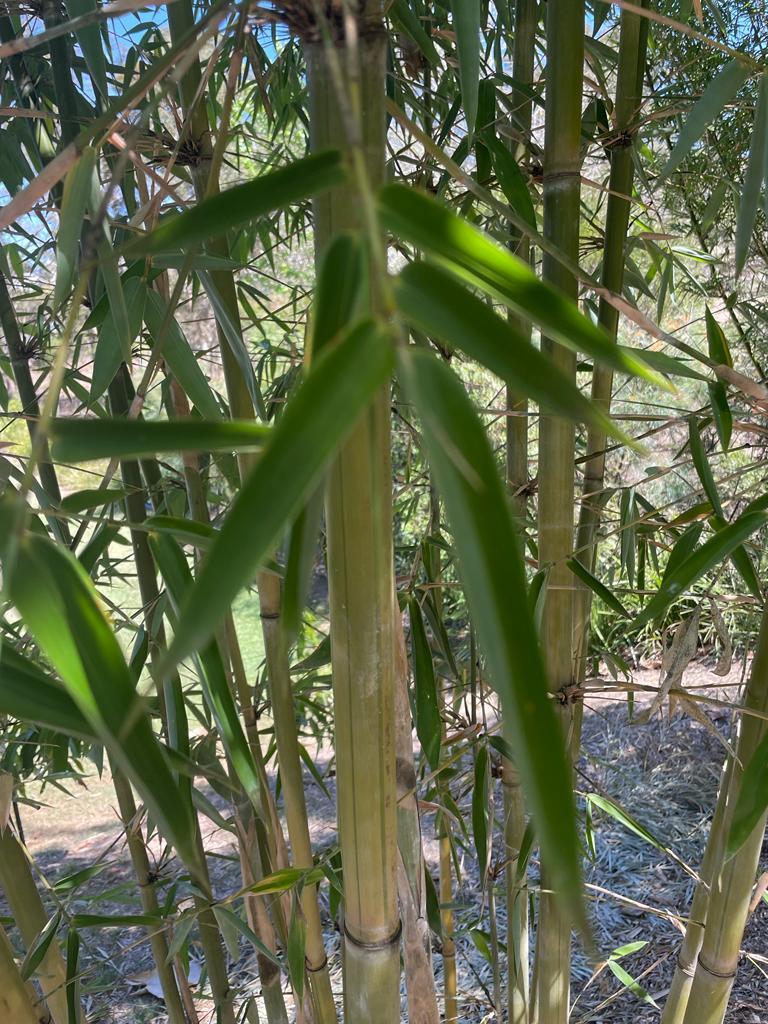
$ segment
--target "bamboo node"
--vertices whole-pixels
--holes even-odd
[[[358,939],[349,932],[345,923],[343,929],[345,938],[355,946],[362,949],[373,950],[385,949],[397,944],[399,944],[402,932],[402,920],[398,919],[397,927],[391,936],[383,940],[375,941],[371,942]]]
[[[325,970],[328,964],[328,959],[327,954],[320,964],[316,966],[311,965],[308,959],[305,960],[305,967],[308,973],[312,974],[321,972]]]
[[[583,701],[586,693],[585,687],[574,684],[566,684],[555,693],[556,700],[562,705],[572,705]]]
[[[697,968],[702,970],[709,975],[717,979],[727,980],[731,980],[736,977],[737,971],[735,970],[725,973],[719,972],[707,966],[701,955],[699,955]]]

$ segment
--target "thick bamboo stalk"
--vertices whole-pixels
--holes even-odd
[[[341,450],[330,473],[326,507],[329,571],[339,833],[344,877],[344,999],[346,1020],[390,1024],[399,1020],[400,924],[397,903],[396,868],[397,862],[394,705],[393,558],[392,545],[389,390],[387,386],[361,418]],[[356,48],[345,51],[338,40],[306,43],[310,107],[311,142],[314,150],[354,147],[374,188],[383,180],[385,129],[385,41],[378,6],[372,3],[358,16]],[[341,230],[360,230],[365,224],[361,195],[349,184],[314,199],[316,264],[320,262],[328,242]],[[342,104],[333,70],[347,71],[348,103]]]
[[[576,748],[574,704],[569,699],[573,681],[573,580],[566,563],[573,550],[574,510],[574,424],[544,413],[540,417],[538,476],[539,562],[549,570],[542,622],[542,646],[547,655],[550,685],[561,701],[563,729],[568,745]],[[544,235],[575,263],[578,259],[580,211],[581,118],[584,21],[584,0],[549,0],[546,13],[547,41],[545,142],[544,167]],[[538,962],[538,1024],[567,1024],[569,1008],[571,926],[557,893],[551,891],[547,866],[543,863],[536,955]],[[575,277],[556,260],[544,254],[544,277],[576,301],[579,289]],[[576,355],[544,337],[541,348],[570,379],[576,380]]]
[[[683,1021],[687,1024],[723,1024],[738,965],[739,955],[765,832],[766,820],[764,815],[741,849],[725,863],[713,882],[707,913],[705,930]],[[764,610],[744,705],[764,716],[768,711],[768,610]],[[742,716],[736,753],[737,757],[728,791],[728,800],[732,807],[736,804],[744,770],[766,732],[764,717],[746,714]],[[721,843],[722,839],[710,833],[710,844]]]
[[[408,696],[408,660],[401,614],[394,594],[395,662],[396,754],[398,861],[398,889],[403,927],[403,942],[408,1004],[408,1024],[438,1024],[439,1016],[432,960],[431,938],[426,912],[425,868],[414,762],[410,703]]]
[[[634,175],[634,139],[637,128],[647,40],[647,20],[635,12],[624,10],[621,15],[619,57],[614,115],[614,128],[611,140],[611,159],[601,278],[601,285],[616,293],[621,293],[624,279],[625,253]],[[585,461],[576,549],[576,556],[590,572],[594,572],[597,555],[597,534],[602,512],[607,436],[604,430],[590,426],[587,438],[587,456]],[[583,585],[577,590],[577,628],[576,674],[582,682],[586,671],[592,591]],[[592,380],[592,400],[599,406],[609,412],[612,396],[613,372],[609,366],[595,362]],[[617,308],[601,298],[599,306],[599,321],[613,338],[617,337],[619,317]]]
[[[41,1024],[42,1007],[36,1006],[29,988],[23,980],[14,960],[12,948],[4,930],[0,925],[0,1019],[17,1024]]]
[[[673,981],[662,1012],[661,1024],[683,1024],[690,991],[704,934],[712,886],[721,868],[725,842],[733,808],[728,794],[734,765],[733,759],[728,757],[724,766],[709,838],[702,862],[690,910],[684,938],[677,960]]]
[[[525,879],[518,879],[519,854],[525,827],[525,805],[517,771],[510,759],[502,758],[502,776],[504,807],[505,880],[507,923],[507,978],[509,1024],[527,1024],[529,1017],[529,905]],[[528,401],[507,388],[506,469],[507,483],[522,538],[524,534],[527,514],[528,461]],[[538,17],[538,0],[516,0],[512,63],[513,79],[522,85],[533,85],[535,34]],[[528,93],[516,87],[513,91],[515,128],[522,134],[522,145],[517,145],[517,156],[528,156],[532,124],[532,100]],[[531,259],[530,238],[513,230],[511,246],[517,256],[527,262]],[[531,341],[531,323],[510,313],[518,330]]]
[[[29,949],[47,923],[48,916],[35,883],[29,858],[16,837],[7,826],[0,834],[0,882],[25,946]],[[54,1024],[69,1024],[66,987],[66,967],[58,943],[54,940],[50,945],[35,973],[41,988],[42,994]]]
[[[113,783],[134,873],[139,889],[143,913],[153,915],[159,915],[159,907],[146,848],[140,831],[136,826],[136,805],[129,781],[113,763],[112,768]],[[186,1024],[187,1020],[173,968],[168,962],[168,945],[164,931],[153,929],[150,934],[150,945],[170,1024]]]

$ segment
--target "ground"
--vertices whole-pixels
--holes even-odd
[[[666,707],[646,725],[631,725],[625,695],[609,691],[588,700],[584,721],[583,750],[577,784],[582,797],[591,792],[607,795],[674,851],[679,862],[598,809],[594,814],[594,856],[586,868],[599,960],[588,960],[575,943],[572,1021],[647,1024],[660,1020],[658,1008],[624,989],[605,964],[610,952],[629,943],[648,943],[620,963],[660,1006],[666,995],[680,938],[676,915],[685,915],[690,902],[693,881],[681,862],[695,870],[700,862],[724,751],[716,733],[725,734],[730,717],[728,710],[713,704],[706,709],[710,728]],[[66,782],[67,793],[53,786],[30,787],[27,795],[40,806],[21,806],[26,842],[43,876],[49,883],[97,861],[104,869],[78,889],[68,908],[71,913],[139,913],[108,775],[99,778],[94,769],[79,782]],[[160,1024],[162,1004],[145,989],[152,978],[150,955],[141,929],[120,928],[84,931],[83,990],[90,1024]],[[492,970],[469,936],[482,911],[474,864],[469,851],[462,858],[463,875],[456,893],[462,1021],[494,1021]],[[763,901],[752,916],[744,942],[744,951],[728,1017],[729,1024],[768,1024],[768,905]],[[229,834],[202,818],[219,896],[239,888],[239,871]],[[313,837],[320,849],[334,841],[334,808],[317,783],[307,777],[306,787]],[[689,666],[684,685],[700,693],[735,699],[742,666],[735,664],[730,676],[720,680],[702,665]],[[244,948],[236,973],[238,983],[258,992],[251,955]],[[328,921],[328,943],[334,983],[340,985],[339,936]],[[659,670],[646,668],[637,671],[635,682],[654,686]],[[166,894],[176,865],[170,864],[158,883]],[[428,842],[425,851],[436,874],[436,844]],[[498,906],[500,936],[506,932],[501,891]],[[201,999],[201,1024],[207,1024],[211,1004]],[[440,956],[435,952],[436,973],[441,980]]]

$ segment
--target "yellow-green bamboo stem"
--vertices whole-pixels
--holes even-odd
[[[509,1024],[527,1024],[529,1017],[529,907],[525,879],[518,879],[519,852],[525,828],[525,805],[517,772],[510,759],[502,758],[502,776],[504,807],[505,880],[507,923],[507,977]],[[528,463],[528,401],[507,388],[506,453],[507,484],[523,539],[527,515]],[[532,85],[534,76],[535,32],[538,19],[538,0],[516,0],[512,64],[513,78],[522,85]],[[516,87],[513,91],[515,129],[520,131],[522,142],[515,147],[517,159],[529,158],[532,123],[532,100],[528,93]],[[528,262],[531,257],[530,238],[513,230],[511,246],[518,257]],[[530,340],[532,327],[528,320],[509,314],[517,328]]]
[[[397,860],[395,759],[393,594],[394,586],[391,509],[390,404],[388,386],[364,413],[338,455],[330,473],[326,502],[339,833],[344,879],[344,1003],[346,1020],[385,1024],[399,1022],[400,924],[397,902],[396,870]],[[374,188],[384,177],[385,116],[384,111],[386,42],[378,4],[358,5],[356,48],[346,51],[338,40],[306,43],[312,149],[355,149]],[[361,195],[350,184],[314,199],[316,266],[320,263],[327,245],[337,232],[365,227]],[[336,90],[341,85],[334,71],[346,74],[347,104]]]
[[[426,913],[425,868],[414,764],[411,715],[408,693],[409,667],[402,620],[397,601],[394,594],[396,758],[398,858],[398,890],[403,926],[403,943],[408,1005],[409,1024],[439,1024],[439,1014],[432,960],[431,938]]]
[[[573,580],[566,563],[573,550],[574,512],[574,424],[556,416],[540,415],[538,477],[539,563],[549,571],[542,623],[542,647],[546,653],[551,690],[560,695],[564,734],[569,746],[576,746],[574,705],[569,700],[573,679]],[[546,13],[547,41],[545,142],[544,167],[544,233],[573,263],[578,261],[580,210],[581,118],[584,22],[584,0],[549,0]],[[536,954],[538,963],[537,1024],[566,1024],[569,1012],[571,926],[557,893],[552,891],[547,865],[543,862]],[[544,254],[544,277],[577,302],[578,282],[556,259]],[[576,380],[576,354],[544,337],[541,348],[570,379]]]
[[[705,930],[683,1021],[687,1024],[723,1024],[738,965],[739,955],[765,832],[766,819],[764,815],[739,851],[726,861],[713,881],[707,912]],[[744,704],[763,717],[768,711],[768,609],[764,612]],[[734,765],[728,792],[729,803],[735,807],[744,770],[766,732],[765,718],[745,713],[742,717]],[[723,841],[710,835],[710,843]]]
[[[12,948],[4,929],[0,925],[0,1020],[6,1021],[10,1024],[41,1024],[45,1010],[38,1004],[36,1005],[32,994],[22,978],[14,960]]]
[[[7,826],[0,834],[0,882],[25,946],[29,949],[47,923],[48,916],[35,883],[29,857],[16,837]],[[42,994],[54,1024],[69,1024],[66,987],[66,967],[58,944],[55,940],[50,945],[35,973],[41,988]]]
[[[439,892],[442,944],[444,1003],[444,1019],[447,1024],[454,1024],[459,1021],[458,1008],[458,994],[455,935],[454,924],[452,878],[452,849],[450,820],[446,814],[440,814],[438,827],[439,847]]]
[[[609,192],[605,225],[601,284],[617,294],[622,292],[625,263],[625,253],[634,175],[634,139],[637,128],[647,40],[647,19],[633,11],[623,10],[621,14],[619,56],[613,130],[611,138]],[[587,456],[585,461],[576,552],[578,558],[590,572],[594,572],[597,554],[597,533],[601,517],[604,484],[607,435],[603,429],[590,427],[587,438]],[[583,585],[577,590],[576,669],[578,681],[583,681],[586,670],[592,590]],[[609,366],[595,362],[592,381],[592,400],[608,413],[611,404],[613,372]],[[599,307],[599,321],[613,338],[617,337],[619,314],[615,306],[601,299]]]
[[[137,810],[132,790],[127,779],[113,762],[112,767],[113,783],[133,869],[139,889],[143,913],[151,915],[159,915],[159,905],[152,879],[151,867],[142,835],[136,821]],[[168,962],[168,944],[164,932],[153,928],[150,934],[150,945],[170,1024],[186,1024],[186,1017],[173,968]]]
[[[661,1024],[683,1024],[691,987],[704,934],[712,885],[721,868],[725,842],[731,818],[732,803],[728,796],[734,761],[729,756],[723,770],[709,838],[700,869],[699,880],[696,885],[684,938],[677,960],[673,981],[662,1012]]]

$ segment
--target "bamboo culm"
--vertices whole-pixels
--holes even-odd
[[[564,735],[573,753],[578,747],[578,717],[570,696],[573,690],[573,637],[574,615],[573,580],[566,563],[573,551],[574,495],[574,428],[572,422],[547,414],[540,415],[538,477],[539,562],[548,571],[547,588],[541,628],[542,649],[547,653],[550,688],[558,694]],[[549,0],[546,13],[547,52],[558,57],[547,62],[544,173],[544,234],[575,264],[578,260],[580,212],[581,114],[584,49],[584,0]],[[542,885],[536,943],[538,1024],[566,1024],[569,1013],[571,926],[556,892],[550,890],[546,863],[542,863]],[[543,265],[544,278],[577,302],[579,285],[572,273],[546,253]],[[570,380],[576,380],[576,354],[543,337],[541,347]]]

